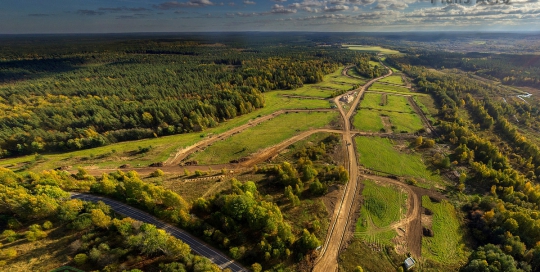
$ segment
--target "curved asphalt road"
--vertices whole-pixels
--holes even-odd
[[[235,272],[244,271],[250,271],[217,250],[211,247],[185,231],[174,226],[163,222],[159,220],[155,217],[147,213],[117,201],[108,198],[92,195],[72,192],[70,198],[93,202],[101,201],[110,206],[115,212],[143,222],[152,224],[164,230],[173,236],[181,240],[191,247],[192,251],[211,260],[212,262],[216,264],[222,269],[228,268]]]

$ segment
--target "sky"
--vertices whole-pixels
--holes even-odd
[[[276,31],[373,32],[428,31],[540,31],[540,0],[474,0],[333,0],[329,1],[305,0],[182,0],[176,1],[148,0],[3,0],[0,3],[0,34],[69,33],[113,33],[136,32],[195,32],[218,31]]]

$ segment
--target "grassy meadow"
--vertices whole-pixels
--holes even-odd
[[[402,79],[401,75],[391,75],[391,76],[381,79],[380,82],[390,83],[393,84],[400,85],[404,85],[404,83]]]
[[[428,196],[422,196],[422,206],[432,211],[432,228],[434,235],[433,237],[422,237],[422,253],[423,257],[445,264],[453,264],[463,262],[467,259],[463,250],[462,238],[462,233],[455,209],[453,205],[444,200],[440,203],[432,202]]]
[[[440,177],[431,172],[424,163],[420,154],[414,153],[408,153],[412,151],[404,147],[407,153],[399,151],[391,140],[386,138],[372,137],[355,137],[356,145],[359,156],[359,162],[366,167],[372,169],[381,171],[400,176],[405,176],[421,178],[430,180],[439,181]]]
[[[284,114],[239,133],[222,141],[217,142],[207,148],[203,151],[195,153],[189,160],[197,160],[200,164],[216,164],[227,163],[232,160],[241,158],[247,156],[267,147],[277,144],[291,137],[300,132],[315,128],[320,128],[328,125],[331,121],[337,119],[338,112],[324,112],[322,113],[294,113]]]

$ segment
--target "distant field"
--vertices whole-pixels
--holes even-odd
[[[324,76],[324,80],[322,82],[314,84],[307,84],[300,88],[294,90],[286,91],[277,91],[278,93],[283,94],[291,95],[308,96],[316,97],[329,98],[335,96],[335,91],[347,91],[352,89],[356,85],[360,85],[365,84],[366,81],[361,79],[355,79],[344,76],[342,74],[343,67],[331,74]]]
[[[351,50],[361,51],[370,52],[374,52],[386,54],[400,54],[400,52],[395,50],[388,49],[378,46],[372,46],[354,45],[343,45],[343,47],[344,47]]]
[[[380,80],[380,82],[384,82],[399,85],[404,85],[404,83],[402,77],[399,75],[394,75],[387,77]]]
[[[366,167],[400,176],[406,176],[422,178],[430,180],[439,181],[440,177],[433,174],[427,168],[419,154],[413,153],[407,153],[399,151],[389,139],[376,137],[355,137],[356,144],[359,155],[359,162]],[[408,152],[412,151],[407,148],[403,147]]]
[[[361,101],[359,105],[360,108],[365,108],[385,110],[405,112],[414,113],[414,111],[408,102],[407,97],[388,94],[372,93],[366,93]],[[386,105],[381,105],[384,101]],[[384,100],[383,97],[387,97]]]
[[[364,201],[360,211],[360,216],[356,224],[356,228],[355,237],[361,238],[369,242],[373,242],[379,244],[392,245],[391,241],[396,235],[395,230],[378,230],[400,220],[406,212],[406,201],[407,195],[397,188],[389,185],[382,185],[370,180],[365,180],[362,194]]]
[[[250,128],[244,131],[222,141],[217,142],[203,151],[195,153],[189,160],[197,160],[199,164],[216,164],[227,163],[232,160],[245,157],[262,149],[281,142],[293,136],[299,132],[308,130],[311,128],[320,128],[327,125],[338,116],[337,112],[325,112],[323,113],[292,113],[281,115],[273,119]]]
[[[422,123],[420,119],[416,113],[409,113],[391,112],[387,111],[382,113],[380,113],[389,117],[394,132],[399,133],[403,132],[412,133],[416,132],[423,128],[424,128]]]
[[[432,211],[433,212],[432,221],[432,229],[434,233],[434,237],[422,237],[422,256],[425,258],[431,259],[441,263],[457,263],[466,261],[467,257],[462,250],[462,234],[454,206],[444,200],[439,203],[432,202],[428,196],[422,196],[422,206]]]
[[[410,90],[404,87],[388,85],[377,83],[375,83],[369,87],[369,90],[374,91],[378,91],[393,92],[411,94],[417,94],[415,93],[411,93]]]

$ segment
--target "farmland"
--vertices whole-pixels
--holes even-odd
[[[291,137],[299,132],[314,128],[320,128],[326,126],[337,117],[337,113],[331,112],[326,112],[322,113],[293,113],[281,115],[269,121],[265,122],[224,140],[218,142],[202,151],[193,155],[192,159],[204,164],[214,164],[227,163],[232,160],[241,158],[283,141]]]
[[[360,164],[368,168],[389,173],[400,176],[404,176],[415,177],[424,179],[437,181],[441,178],[438,176],[433,174],[424,163],[422,157],[406,147],[402,146],[398,149],[390,139],[375,137],[355,137],[356,145],[359,156]]]

